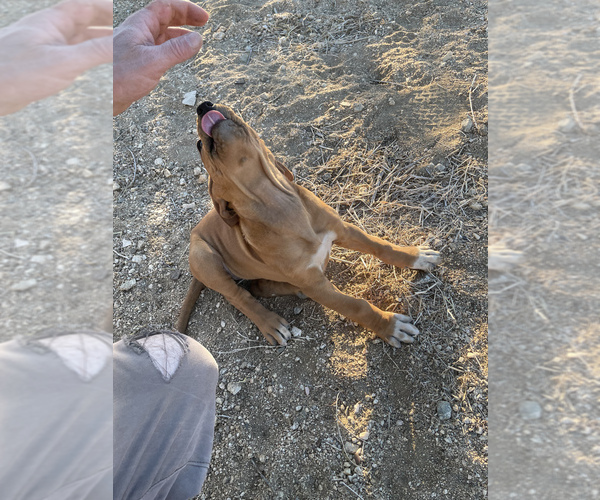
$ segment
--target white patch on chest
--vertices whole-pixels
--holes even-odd
[[[308,269],[315,267],[320,269],[324,271],[326,261],[329,257],[330,252],[333,242],[337,237],[336,233],[332,231],[329,231],[324,234],[320,245],[315,254],[313,254],[308,265]]]

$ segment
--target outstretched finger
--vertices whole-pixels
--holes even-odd
[[[209,14],[203,9],[190,1],[184,0],[154,0],[144,9],[149,15],[147,19],[148,26],[155,39],[169,27],[178,26],[201,26],[205,25],[209,18]]]

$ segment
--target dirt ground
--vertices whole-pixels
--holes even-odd
[[[204,48],[198,57],[168,72],[155,91],[114,120],[114,294],[116,339],[150,324],[172,327],[191,279],[186,260],[190,230],[211,207],[205,176],[196,148],[195,107],[182,104],[185,93],[197,91],[196,105],[206,100],[231,106],[258,131],[275,155],[295,173],[297,182],[313,190],[350,221],[399,244],[427,243],[442,252],[442,264],[431,274],[390,268],[373,258],[335,249],[327,275],[343,291],[366,298],[384,309],[410,314],[423,333],[415,344],[395,350],[375,339],[373,335],[313,302],[280,297],[265,302],[303,332],[285,348],[269,348],[259,331],[216,293],[205,290],[193,314],[188,332],[211,351],[219,363],[218,413],[212,464],[201,498],[276,498],[481,499],[487,496],[487,18],[485,1],[434,0],[421,2],[352,1],[215,1],[203,5],[213,16],[203,30]],[[145,2],[115,0],[115,25]],[[437,407],[446,401],[452,409],[450,418],[442,421]]]
[[[489,498],[529,498],[594,499],[600,495],[598,483],[600,460],[600,338],[598,329],[599,229],[598,217],[600,176],[597,166],[600,150],[600,92],[597,69],[600,56],[598,41],[598,3],[530,0],[519,2],[493,0],[490,4],[490,152],[490,244],[500,244],[521,254],[520,262],[507,272],[490,272],[490,471]]]
[[[3,151],[0,166],[0,313],[4,326],[0,340],[7,340],[17,335],[28,335],[49,327],[68,324],[95,328],[104,322],[112,304],[112,250],[111,239],[112,219],[111,178],[112,139],[110,134],[112,87],[110,65],[94,69],[78,79],[73,86],[58,95],[33,104],[17,113],[0,118],[0,144]],[[51,1],[6,0],[0,9],[0,27],[9,24],[32,12],[55,3]]]

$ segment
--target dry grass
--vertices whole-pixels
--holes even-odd
[[[600,328],[595,324],[581,329],[569,348],[562,352],[552,360],[550,367],[556,374],[553,378],[554,386],[551,393],[546,396],[555,406],[561,416],[559,422],[559,431],[565,442],[567,452],[573,462],[582,463],[596,467],[600,466],[600,423],[597,412],[600,399]]]

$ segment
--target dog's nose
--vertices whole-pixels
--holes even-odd
[[[199,105],[197,109],[197,113],[199,116],[203,116],[205,114],[209,111],[213,109],[214,106],[212,102],[206,101]]]

